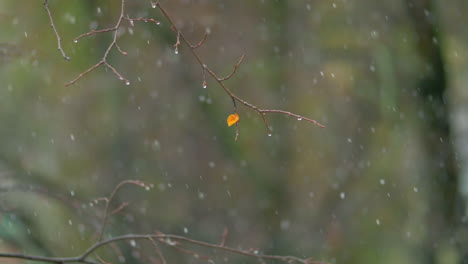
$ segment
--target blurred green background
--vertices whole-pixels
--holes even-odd
[[[262,253],[294,255],[335,263],[468,263],[464,200],[468,195],[468,34],[466,30],[468,3],[462,0],[442,1],[417,0],[377,1],[365,0],[309,1],[262,0],[246,1],[166,0],[161,2],[190,41],[196,44],[205,32],[210,32],[208,39],[197,51],[208,66],[221,76],[229,74],[240,56],[245,53],[246,58],[236,75],[224,83],[238,96],[262,108],[283,109],[315,119],[328,126],[324,129],[283,115],[267,115],[273,134],[270,138],[257,113],[239,105],[240,138],[234,142],[235,128],[226,126],[226,119],[232,110],[231,100],[210,77],[207,89],[202,88],[202,70],[185,46],[175,55],[173,46],[176,36],[158,10],[152,8],[149,1],[128,1],[126,12],[130,17],[146,17],[161,20],[161,26],[137,21],[132,28],[126,21],[119,32],[118,45],[129,54],[124,56],[113,50],[108,59],[110,63],[132,83],[127,86],[106,68],[98,68],[70,87],[63,86],[101,59],[112,38],[112,33],[93,35],[73,43],[73,38],[88,31],[114,26],[120,12],[120,1],[50,0],[50,8],[70,61],[61,58],[42,1],[0,1],[0,251],[55,256],[74,256],[93,243],[103,206],[92,201],[109,194],[117,183],[126,179],[137,179],[155,185],[149,192],[131,185],[118,194],[116,203],[131,202],[130,206],[111,219],[106,237],[129,233],[152,233],[156,231],[185,235],[200,240],[218,243],[225,226],[230,231],[227,244],[236,248],[260,248]],[[158,263],[152,245],[121,243],[98,253],[107,261],[131,263]],[[216,257],[215,262],[254,263],[258,260],[194,248]],[[169,263],[198,263],[203,262],[163,246]]]

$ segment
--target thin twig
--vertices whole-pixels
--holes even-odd
[[[75,83],[84,76],[92,71],[104,63],[104,61],[100,60],[102,61],[100,61],[85,71],[79,74],[77,77],[67,84],[64,86],[68,86],[71,85]]]
[[[243,54],[240,58],[238,62],[238,63],[235,64],[233,70],[229,75],[225,77],[220,79],[220,81],[224,81],[230,79],[236,72],[242,62],[245,57],[245,54]]]
[[[197,44],[193,46],[190,47],[193,49],[195,49],[201,46],[202,45],[203,45],[207,38],[208,34],[206,33],[205,32],[203,39]]]
[[[118,191],[124,186],[129,184],[134,185],[141,187],[147,187],[144,183],[140,181],[130,180],[124,180],[117,185],[111,193],[109,197],[102,199],[105,201],[105,205],[103,218],[101,222],[101,226],[97,241],[101,241],[108,221],[108,217],[119,211],[124,207],[127,205],[122,205],[118,208],[112,212],[110,214],[109,211],[110,205]]]
[[[65,60],[70,61],[70,57],[66,55],[66,54],[62,48],[61,43],[61,38],[55,26],[48,4],[48,0],[44,0],[44,7],[48,15],[50,23],[51,28],[52,28],[57,40],[57,48],[60,52],[62,56]]]
[[[110,213],[110,216],[114,215],[122,210],[128,206],[130,204],[127,202],[122,203],[118,208],[117,208]]]
[[[105,52],[102,58],[98,63],[91,67],[89,69],[82,73],[76,78],[64,86],[69,86],[75,83],[85,75],[98,67],[102,65],[106,66],[114,72],[120,80],[124,81],[127,85],[131,83],[125,78],[113,67],[107,62],[107,58],[110,52],[117,42],[118,30],[124,17],[125,5],[125,0],[121,0],[121,12],[116,24],[113,28],[108,28],[100,30],[96,30],[85,33],[75,38],[75,42],[82,37],[87,36],[93,35],[98,33],[109,32],[113,31],[113,38],[111,42]]]
[[[162,263],[163,264],[167,264],[167,263],[164,256],[161,251],[158,245],[154,239],[153,238],[149,238],[149,239],[153,245],[156,251],[156,252]]]
[[[226,242],[228,233],[228,229],[226,228],[224,228],[222,235],[222,239],[220,245],[220,246],[224,246]]]
[[[128,55],[128,53],[122,50],[119,45],[116,44],[116,47],[119,52],[123,55]]]
[[[93,30],[82,34],[76,37],[73,41],[73,42],[77,43],[78,41],[79,40],[84,37],[100,33],[111,32],[117,30],[117,28],[115,27],[111,28],[107,28],[98,30]]]
[[[279,113],[287,115],[294,117],[299,121],[303,120],[311,123],[320,127],[324,128],[326,127],[315,120],[302,116],[297,114],[282,110],[266,109],[259,109],[259,112],[262,113]]]

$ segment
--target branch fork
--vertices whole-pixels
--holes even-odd
[[[107,60],[109,54],[114,47],[123,55],[127,55],[128,53],[122,50],[120,46],[117,44],[118,32],[122,24],[122,21],[126,19],[133,28],[135,21],[140,21],[153,23],[156,25],[160,25],[160,21],[155,20],[151,18],[130,18],[127,14],[127,16],[124,15],[125,11],[125,0],[121,0],[121,10],[120,15],[114,27],[97,30],[93,30],[82,34],[75,38],[73,42],[77,43],[81,38],[102,33],[113,32],[113,36],[112,40],[100,61],[83,72],[81,73],[74,79],[64,86],[69,86],[74,84],[83,77],[97,68],[102,65],[103,65],[109,69],[117,76],[119,80],[123,81],[126,85],[130,85],[130,81],[121,74],[116,68],[109,64]]]

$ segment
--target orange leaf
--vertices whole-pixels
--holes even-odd
[[[229,115],[227,119],[227,122],[228,126],[231,126],[239,121],[239,115],[236,113]]]

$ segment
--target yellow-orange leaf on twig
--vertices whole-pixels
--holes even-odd
[[[229,115],[227,119],[227,122],[228,126],[231,126],[239,121],[239,115],[236,113]]]

